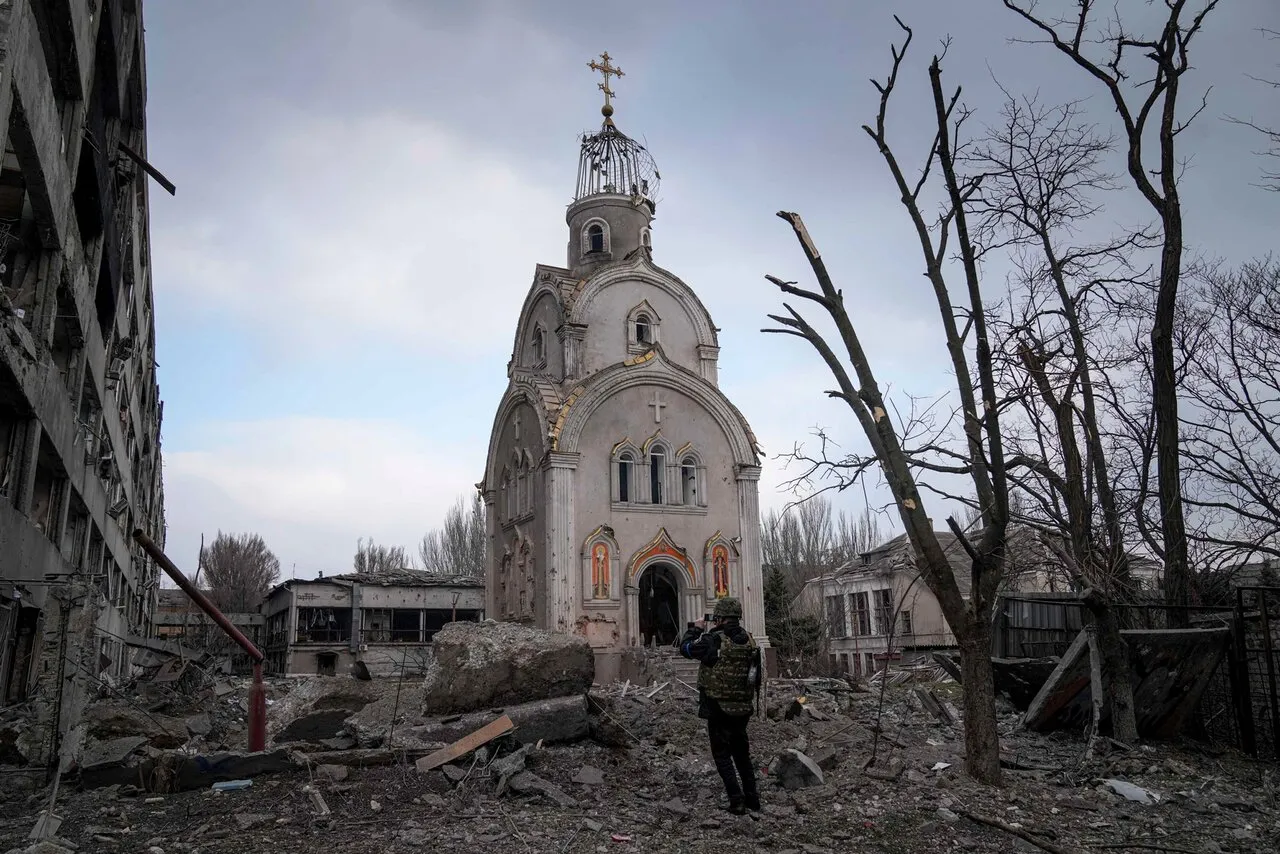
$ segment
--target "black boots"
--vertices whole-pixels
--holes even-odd
[[[758,793],[754,791],[743,796],[745,810],[749,810],[757,813],[761,811],[761,806]]]

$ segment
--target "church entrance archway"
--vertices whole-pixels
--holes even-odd
[[[676,569],[669,564],[659,563],[646,568],[639,579],[638,619],[641,643],[645,646],[673,646],[680,635],[680,587]]]

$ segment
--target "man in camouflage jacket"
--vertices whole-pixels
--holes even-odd
[[[727,597],[716,601],[711,629],[702,621],[691,624],[680,640],[680,654],[700,662],[698,680],[699,716],[707,720],[712,755],[727,792],[730,811],[736,814],[760,810],[755,771],[751,761],[747,727],[760,681],[761,661],[759,648],[754,639],[740,624],[742,609],[739,599]]]

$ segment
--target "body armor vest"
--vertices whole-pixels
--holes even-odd
[[[748,634],[748,643],[736,644],[722,634],[719,645],[717,662],[712,666],[704,664],[699,668],[697,686],[705,691],[707,697],[714,699],[725,714],[737,716],[751,714],[752,702],[756,689],[749,676],[757,661],[758,647],[753,637]]]

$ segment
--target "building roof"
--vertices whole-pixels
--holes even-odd
[[[483,580],[471,576],[447,575],[416,569],[403,568],[383,570],[378,572],[353,572],[307,579],[289,579],[273,587],[268,593],[268,597],[280,590],[300,585],[321,584],[335,584],[341,586],[347,586],[356,583],[366,586],[401,587],[449,587],[482,588],[486,585]]]

